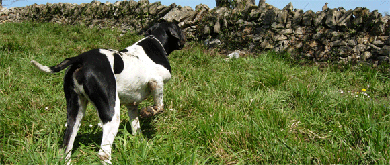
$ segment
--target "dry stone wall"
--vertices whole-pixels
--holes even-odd
[[[98,1],[76,5],[78,4],[61,3],[41,5],[33,5],[19,8],[1,9],[0,14],[0,23],[29,21],[42,22],[52,22],[73,25],[77,24],[104,28],[115,27],[120,28],[124,31],[140,32],[152,24],[163,20],[178,22],[185,32],[189,40],[205,41],[210,46],[218,46],[228,50],[243,49],[250,51],[257,51],[272,50],[278,52],[288,52],[296,57],[311,59],[315,61],[383,61],[388,62],[390,54],[390,17],[381,15],[378,11],[371,11],[365,8],[357,8],[353,10],[346,10],[341,7],[317,12],[295,9],[291,3],[282,9],[275,8],[271,5],[260,2],[258,6],[253,5],[242,8],[231,9],[226,7],[211,9],[205,5],[198,5],[195,10],[190,7],[184,7],[173,4],[169,6],[162,5],[158,2],[149,4],[149,0],[131,1],[119,1],[115,3],[102,3]]]

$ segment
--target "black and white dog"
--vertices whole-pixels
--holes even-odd
[[[44,66],[34,60],[30,61],[43,72],[52,73],[58,72],[68,67],[64,80],[64,89],[67,105],[67,127],[64,136],[63,146],[65,148],[66,158],[70,163],[71,150],[88,102],[92,102],[98,112],[99,117],[103,124],[103,134],[101,146],[99,153],[100,158],[107,163],[111,163],[111,147],[118,130],[120,122],[120,103],[127,106],[133,134],[140,132],[140,125],[138,116],[138,104],[152,94],[155,106],[146,107],[141,110],[141,117],[149,117],[163,111],[163,86],[171,77],[171,67],[167,57],[172,51],[182,49],[185,43],[185,37],[179,27],[173,23],[158,23],[147,30],[146,37],[131,46],[119,51],[108,49],[94,49],[71,58],[67,58],[58,65],[50,67]]]

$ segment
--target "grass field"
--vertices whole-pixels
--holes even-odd
[[[188,43],[184,50],[176,51],[169,56],[173,70],[173,77],[165,89],[165,112],[150,119],[141,121],[142,135],[132,136],[126,109],[121,107],[121,125],[113,147],[113,164],[262,164],[266,163],[321,164],[390,164],[390,83],[388,73],[375,70],[364,64],[330,67],[322,69],[310,64],[301,65],[292,61],[287,54],[266,53],[250,55],[244,58],[227,60],[216,52],[207,50],[195,43]],[[47,65],[55,65],[64,59],[94,48],[104,48],[123,49],[143,37],[130,33],[120,36],[120,31],[113,29],[93,29],[80,26],[69,26],[54,24],[20,23],[0,24],[0,164],[63,164],[59,150],[65,128],[66,114],[66,106],[62,87],[64,72],[52,75],[41,73],[28,62],[33,59]],[[98,118],[95,109],[90,104],[75,142],[72,158],[73,164],[101,164],[97,154],[101,137],[101,128],[97,126]],[[152,104],[152,99],[144,100],[141,107]],[[387,70],[387,66],[381,66],[380,70]]]

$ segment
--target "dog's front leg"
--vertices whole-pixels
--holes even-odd
[[[145,118],[153,116],[159,113],[163,112],[163,86],[164,84],[162,80],[153,80],[149,82],[148,85],[151,90],[152,95],[154,100],[154,106],[151,106],[143,108],[140,113],[141,117]]]
[[[141,131],[140,123],[138,115],[138,104],[135,103],[133,104],[125,106],[128,108],[128,113],[131,125],[132,130],[132,134],[135,135],[138,133],[142,132]]]

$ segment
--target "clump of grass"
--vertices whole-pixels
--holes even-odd
[[[300,66],[285,58],[288,54],[267,53],[259,54],[244,58],[227,60],[223,57],[210,54],[196,43],[189,43],[184,50],[176,51],[169,56],[173,71],[173,77],[165,88],[165,112],[153,118],[142,120],[143,135],[131,136],[126,110],[122,107],[120,131],[114,143],[113,163],[118,164],[233,164],[284,163],[304,164],[315,163],[328,164],[332,163],[348,164],[389,163],[390,126],[389,83],[387,75],[364,65],[349,67],[342,71],[330,67],[320,70],[313,66]],[[62,78],[64,73],[49,75],[41,73],[28,63],[32,58],[48,65],[55,65],[63,59],[93,48],[104,48],[123,49],[142,37],[129,33],[121,37],[120,32],[112,29],[92,29],[80,26],[67,26],[52,24],[21,23],[23,24],[0,24],[0,56],[0,115],[0,164],[7,164],[62,164],[60,149],[66,119],[65,104],[62,89]],[[98,120],[95,109],[89,107],[76,140],[73,156],[73,164],[87,164],[100,162],[96,152],[99,148],[101,133],[101,128],[97,127]],[[147,99],[142,105],[152,105],[152,99]]]

